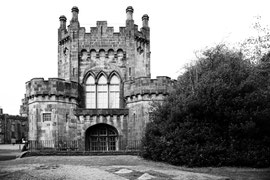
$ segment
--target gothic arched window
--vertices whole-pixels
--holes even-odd
[[[106,78],[102,75],[102,77],[101,75],[98,81],[97,90],[97,108],[108,108],[108,86]]]
[[[109,90],[109,108],[119,108],[120,91],[120,82],[119,78],[115,75],[113,75],[110,81]]]
[[[91,76],[89,76],[86,82],[86,108],[96,108],[96,87],[94,78]]]

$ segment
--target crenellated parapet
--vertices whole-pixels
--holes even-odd
[[[125,82],[124,87],[124,97],[127,99],[134,96],[143,98],[144,95],[148,95],[148,97],[152,95],[168,95],[173,89],[173,85],[174,87],[175,80],[171,80],[171,78],[164,76],[159,76],[155,79],[153,79],[146,77],[144,77],[138,78],[134,80]]]
[[[72,10],[72,18],[68,27],[67,29],[66,24],[66,17],[62,15],[59,19],[60,20],[59,35],[59,45],[63,45],[67,42],[72,41],[72,39],[76,38],[76,33],[78,33],[79,37],[79,39],[86,39],[89,41],[93,40],[91,39],[96,39],[96,37],[110,37],[112,41],[118,39],[119,43],[123,40],[124,42],[127,37],[142,41],[149,43],[150,39],[149,33],[150,29],[148,25],[149,17],[147,14],[143,15],[142,18],[142,27],[139,31],[138,26],[139,25],[134,24],[133,15],[133,9],[130,5],[126,10],[127,16],[127,22],[125,27],[119,27],[119,31],[115,32],[113,27],[108,27],[107,25],[107,21],[96,21],[96,27],[90,27],[90,33],[86,33],[86,28],[84,27],[80,27],[79,24],[78,15],[79,11],[77,7],[73,7]],[[71,28],[75,22],[77,28]]]
[[[52,96],[68,98],[72,98],[76,99],[79,98],[79,92],[81,92],[81,85],[75,82],[68,82],[62,79],[58,78],[50,78],[47,80],[42,79],[44,78],[34,78],[32,79],[26,83],[26,98],[31,99],[29,98],[40,96]]]
[[[126,44],[121,44],[121,41],[125,41],[128,33],[129,36],[129,32],[127,28],[128,27],[119,27],[119,31],[117,32],[114,31],[114,27],[108,27],[107,25],[107,21],[97,21],[96,23],[96,27],[90,27],[90,33],[87,33],[85,29],[87,28],[83,27],[80,27],[80,38],[84,38],[87,41],[95,43],[91,40],[98,38],[96,37],[105,37],[110,38],[109,41],[116,41],[117,39],[119,47],[123,46]],[[149,28],[141,28],[141,30],[138,29],[138,25],[134,24],[133,28],[134,34],[134,40],[144,42],[148,44],[150,43],[149,32]],[[59,45],[63,45],[71,40],[72,32],[66,31],[62,34],[62,35],[59,40]],[[118,44],[112,44],[115,45],[111,47],[114,47]],[[111,43],[108,43],[110,42],[105,43],[106,45]],[[100,44],[101,48],[102,47],[104,45]]]

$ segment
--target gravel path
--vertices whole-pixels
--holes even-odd
[[[177,169],[175,166],[143,160],[142,158],[135,156],[39,156],[35,157],[30,157],[0,162],[0,180],[14,179],[41,180],[53,179],[60,180],[82,180],[86,179],[97,180],[126,180],[124,179],[133,180],[146,180],[151,179],[159,180],[166,179],[197,180],[209,180],[228,179],[226,178],[207,174],[190,172]]]

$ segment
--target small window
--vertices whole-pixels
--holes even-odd
[[[12,124],[11,127],[11,131],[14,132],[15,130],[15,124]]]
[[[110,49],[108,52],[108,58],[111,60],[115,59],[114,58],[114,53],[113,49]]]
[[[129,76],[131,76],[131,67],[129,67]]]
[[[66,122],[68,122],[68,120],[69,114],[67,112],[66,117]]]
[[[43,122],[47,121],[51,121],[51,113],[43,113]]]
[[[102,48],[99,52],[100,61],[101,60],[105,60],[106,54],[105,55],[105,50],[103,49]]]
[[[75,76],[75,68],[73,68],[73,76]]]
[[[96,52],[93,48],[90,52],[90,57],[93,61],[96,57]]]
[[[123,50],[121,49],[119,49],[118,48],[117,53],[118,60],[122,60],[124,55]]]

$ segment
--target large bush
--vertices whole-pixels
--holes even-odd
[[[253,64],[243,58],[241,53],[229,49],[222,45],[205,51],[195,64],[187,68],[185,73],[178,77],[178,81],[175,87],[175,90],[162,104],[154,103],[150,117],[151,122],[147,126],[145,135],[142,142],[143,146],[142,152],[142,156],[149,159],[168,162],[175,165],[198,166],[240,166],[265,167],[270,165],[270,67],[269,54],[264,56],[259,64]]]

